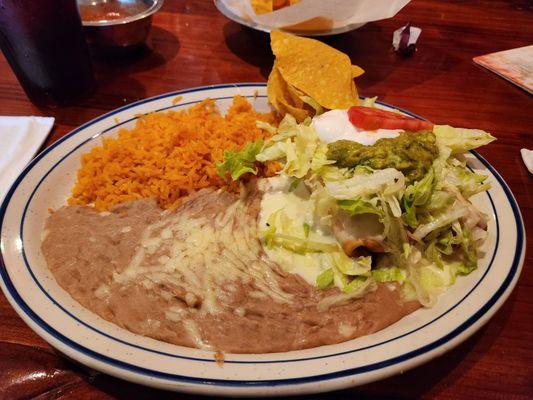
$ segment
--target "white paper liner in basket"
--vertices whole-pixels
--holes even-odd
[[[246,20],[250,20],[258,24],[272,28],[279,28],[301,30],[314,30],[327,29],[331,30],[351,25],[361,25],[365,23],[392,17],[411,0],[303,0],[296,4],[266,14],[256,15],[252,8],[249,0],[221,0],[229,10],[238,16]],[[309,24],[306,26],[302,24],[310,21],[316,21],[316,28]],[[294,26],[301,25],[302,29]]]

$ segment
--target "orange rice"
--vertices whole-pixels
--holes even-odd
[[[68,203],[82,205],[93,205],[100,210],[106,210],[119,203],[129,200],[143,198],[156,198],[160,207],[169,208],[179,204],[180,198],[204,187],[221,187],[226,183],[218,176],[214,163],[222,161],[224,151],[242,147],[245,143],[267,137],[269,133],[256,127],[256,121],[261,120],[271,123],[277,122],[273,113],[264,114],[255,112],[249,102],[241,96],[235,96],[232,104],[225,116],[221,115],[213,100],[208,99],[184,111],[176,111],[152,113],[141,117],[132,130],[121,129],[117,138],[103,139],[102,146],[94,147],[89,153],[82,156],[81,165],[77,175],[77,180]]]

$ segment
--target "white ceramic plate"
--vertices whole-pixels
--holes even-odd
[[[74,182],[81,155],[100,142],[101,137],[115,136],[119,129],[132,127],[138,114],[156,111],[183,109],[208,97],[215,99],[222,110],[227,108],[235,94],[246,96],[258,110],[268,110],[265,85],[251,83],[197,88],[163,95],[128,105],[100,117],[80,127],[53,144],[34,159],[17,179],[7,195],[0,212],[1,248],[3,263],[0,269],[2,289],[14,308],[29,326],[53,346],[68,356],[90,367],[127,380],[160,388],[188,392],[223,395],[265,395],[298,394],[328,391],[368,383],[412,368],[437,356],[459,344],[481,327],[497,310],[509,295],[518,278],[524,256],[524,228],[516,201],[504,181],[488,162],[475,153],[468,155],[469,166],[490,176],[492,187],[489,192],[478,195],[475,201],[481,210],[490,216],[488,237],[478,269],[468,276],[458,279],[456,284],[442,296],[435,308],[419,310],[380,332],[340,344],[293,352],[252,355],[227,355],[223,367],[217,364],[211,352],[177,346],[136,335],[104,320],[80,306],[53,280],[40,251],[40,234],[49,209],[63,205]],[[181,102],[173,106],[175,96],[182,96]]]
[[[236,14],[225,5],[223,1],[219,0],[214,0],[214,3],[217,9],[227,18],[237,23],[255,30],[269,33],[273,28],[269,26],[258,23],[254,21],[243,18]],[[313,37],[314,36],[328,36],[348,32],[359,28],[365,25],[365,23],[358,23],[354,24],[350,24],[323,31],[298,31],[292,30],[287,32],[294,34]]]

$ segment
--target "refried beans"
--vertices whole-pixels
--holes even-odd
[[[419,307],[419,302],[404,302],[392,285],[379,284],[376,290],[359,299],[320,312],[316,306],[322,299],[341,293],[337,287],[319,291],[297,275],[285,272],[266,256],[259,238],[257,223],[262,192],[251,184],[246,193],[239,195],[220,190],[204,189],[188,197],[174,210],[161,210],[154,200],[136,200],[121,204],[107,212],[100,212],[88,206],[65,206],[52,213],[46,222],[42,250],[49,267],[59,284],[78,302],[101,317],[135,333],[178,345],[234,353],[261,353],[290,351],[338,343],[381,330]]]

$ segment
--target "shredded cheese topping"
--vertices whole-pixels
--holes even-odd
[[[252,287],[249,296],[269,298],[280,303],[291,303],[292,295],[283,291],[274,276],[274,264],[265,257],[258,236],[256,219],[246,217],[247,207],[243,200],[238,200],[214,217],[193,216],[185,208],[176,213],[165,211],[162,219],[146,228],[142,235],[141,241],[129,265],[120,273],[114,273],[114,279],[119,283],[125,284],[135,281],[150,289],[157,287],[164,299],[176,296],[182,299],[186,305],[182,308],[174,306],[165,311],[166,318],[174,321],[181,320],[186,331],[197,346],[206,350],[209,346],[202,342],[201,336],[193,320],[187,317],[193,312],[216,314],[223,310],[222,298],[236,288],[235,283],[239,282]],[[237,314],[246,312],[238,309]]]

